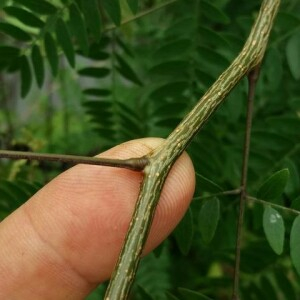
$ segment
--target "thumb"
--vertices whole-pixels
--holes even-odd
[[[109,278],[118,255],[125,236],[139,191],[139,187],[143,174],[123,169],[86,165],[77,165],[54,179],[0,224],[0,272],[1,276],[0,287],[0,299],[84,299],[96,285]],[[188,206],[193,194],[195,181],[193,166],[187,154],[183,154],[178,160],[172,169],[165,184],[157,209],[150,234],[144,252],[149,252],[161,242],[171,231],[182,217]],[[128,142],[111,149],[100,155],[112,158],[125,158],[143,156],[161,143],[160,139],[148,138]]]

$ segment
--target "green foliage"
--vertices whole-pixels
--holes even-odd
[[[262,185],[259,189],[257,195],[258,198],[273,201],[280,197],[281,197],[282,194],[287,183],[289,176],[289,171],[288,169],[284,169],[282,170],[277,172],[268,178]]]
[[[23,30],[14,25],[6,23],[0,23],[0,31],[1,31],[9,36],[18,40],[27,42],[31,40],[31,36]]]
[[[299,79],[300,77],[300,63],[299,54],[298,56],[300,49],[300,36],[299,32],[296,32],[295,34],[290,37],[287,43],[286,49],[287,59],[289,66],[291,72],[295,79]]]
[[[186,289],[182,288],[179,288],[179,292],[181,295],[183,300],[210,300],[212,299],[206,296],[201,293]]]
[[[299,233],[300,227],[300,216],[299,216],[294,220],[291,231],[290,244],[290,248],[292,261],[299,275],[300,275],[300,259],[299,255],[300,249],[300,237]]]
[[[199,185],[204,190],[211,193],[218,193],[223,191],[221,187],[217,184],[209,179],[200,174],[196,174],[197,176],[197,181]]]
[[[33,11],[34,12],[44,15],[52,14],[56,13],[56,7],[47,1],[43,0],[36,2],[38,1],[33,0],[29,0],[24,3],[23,1],[19,0],[14,0],[15,3],[18,3]]]
[[[127,0],[127,2],[129,6],[133,13],[137,13],[138,9],[139,0]]]
[[[58,56],[55,44],[55,42],[51,34],[46,32],[44,40],[45,51],[50,65],[51,69],[53,75],[56,76],[58,71]]]
[[[103,0],[102,2],[104,8],[110,17],[117,26],[119,26],[121,22],[121,11],[120,4],[118,0]]]
[[[1,220],[8,215],[14,210],[24,203],[29,197],[40,189],[41,185],[37,183],[32,183],[27,181],[21,180],[10,181],[6,180],[0,180],[0,193],[1,197],[0,202],[0,214]]]
[[[220,206],[219,199],[215,197],[213,198],[205,201],[202,205],[199,216],[199,229],[203,240],[206,244],[210,243],[213,238],[218,224],[220,212]]]
[[[32,55],[31,57],[34,70],[37,83],[40,88],[42,87],[44,80],[44,64],[43,59],[38,46],[34,45],[32,49]]]
[[[140,137],[151,136],[166,137],[240,51],[261,1],[245,1],[229,0],[205,1],[177,0],[168,5],[162,0],[147,1],[129,0],[120,1],[48,0],[11,0],[1,2],[0,41],[0,148],[63,153],[93,155],[121,142]],[[249,165],[247,193],[269,203],[265,207],[258,201],[250,201],[246,203],[241,263],[240,285],[241,299],[299,299],[300,287],[299,221],[300,203],[299,155],[300,145],[300,87],[299,83],[300,21],[297,12],[300,8],[298,1],[283,1],[262,66],[256,93]],[[247,82],[243,80],[188,147],[197,175],[197,184],[194,199],[187,213],[172,235],[152,254],[143,259],[133,294],[134,299],[222,299],[230,299],[234,264],[238,194],[227,193],[240,187],[243,142],[245,127]],[[40,186],[48,181],[67,167],[60,164],[19,164],[0,160],[0,213],[2,219],[27,200]],[[105,286],[100,286],[88,299],[102,298]],[[25,99],[20,102],[19,95]]]
[[[183,255],[187,255],[190,250],[192,244],[194,232],[193,223],[193,217],[190,207],[179,224],[176,228],[174,232],[174,236],[178,246]]]
[[[276,210],[269,206],[267,206],[264,211],[263,220],[263,225],[266,236],[269,243],[272,248],[276,254],[280,255],[283,252],[284,240],[285,229],[283,219],[281,215]]]
[[[75,56],[73,47],[70,35],[66,26],[65,22],[61,19],[59,18],[56,23],[56,35],[58,43],[60,44],[63,51],[71,67],[75,67]]]
[[[44,22],[31,12],[25,9],[19,7],[9,6],[8,7],[4,7],[4,11],[9,15],[14,17],[20,21],[24,24],[33,27],[40,28],[44,26]]]
[[[151,253],[146,257],[142,259],[137,275],[136,280],[136,284],[134,288],[132,293],[136,299],[160,299],[164,299],[164,293],[170,289],[172,285],[170,280],[172,280],[170,275],[171,269],[171,258],[169,254],[169,246],[167,244],[163,245],[159,255],[155,255],[155,253]]]
[[[88,37],[87,33],[85,20],[82,13],[75,4],[71,4],[69,8],[70,24],[70,28],[72,31],[72,35],[77,39],[80,50],[82,51],[84,55],[88,55]]]
[[[82,7],[83,13],[84,14],[88,29],[92,32],[92,34],[96,41],[99,41],[101,34],[101,19],[98,5],[96,0],[92,0],[90,1],[79,1],[82,3]]]
[[[21,56],[20,59],[20,65],[21,81],[22,85],[21,86],[21,96],[24,97],[28,94],[31,84],[32,80],[32,76],[30,66],[28,60],[26,56]]]
[[[202,5],[201,3],[201,8],[204,15],[208,18],[209,18],[215,22],[223,24],[227,24],[229,23],[229,19],[227,15],[222,12],[218,7],[212,4],[208,1],[203,1]]]

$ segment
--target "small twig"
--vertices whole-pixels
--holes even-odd
[[[121,22],[121,26],[125,25],[138,19],[154,12],[163,8],[176,2],[178,1],[176,0],[168,0],[170,1],[165,2],[147,10],[141,12],[133,16],[126,19]],[[112,30],[118,28],[116,25],[112,24],[107,26],[104,29],[104,31],[107,31]]]
[[[236,250],[236,255],[234,277],[233,295],[232,298],[234,300],[239,300],[239,277],[240,265],[241,249],[242,229],[244,217],[245,203],[246,199],[247,179],[248,168],[250,145],[251,134],[253,111],[253,106],[255,91],[256,83],[258,78],[260,65],[258,65],[249,72],[248,77],[248,81],[249,89],[248,87],[247,111],[246,128],[244,144],[243,159],[242,171],[241,182],[240,205],[239,210],[239,214],[237,227]]]
[[[90,157],[71,155],[54,154],[42,153],[24,152],[18,151],[0,150],[0,158],[19,159],[33,160],[42,161],[52,161],[69,163],[74,164],[83,164],[98,165],[112,167],[124,168],[136,171],[142,171],[148,163],[148,159],[145,157],[125,159],[114,159],[95,157]]]
[[[205,196],[194,197],[193,200],[202,200],[211,198],[220,196],[235,195],[239,195],[241,192],[242,188],[241,187],[233,190],[229,190],[213,194],[212,194]]]
[[[287,212],[296,214],[300,215],[300,211],[298,211],[298,210],[286,207],[276,204],[260,199],[250,196],[246,196],[246,200],[248,200],[260,203],[265,205],[269,205],[277,208],[281,210],[287,211]]]

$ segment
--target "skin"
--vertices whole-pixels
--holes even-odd
[[[142,174],[123,169],[86,165],[77,165],[60,175],[49,183],[22,206],[3,221],[0,225],[0,299],[7,299],[12,300],[25,299],[83,299],[100,283],[109,278],[117,258],[127,230],[137,197]],[[170,172],[162,193],[155,215],[152,228],[144,250],[144,254],[149,253],[166,238],[182,218],[190,203],[194,192],[195,180],[193,164],[185,152],[177,161]],[[143,156],[158,146],[163,141],[160,139],[149,138],[131,141],[115,147],[99,155],[110,158],[126,158]]]

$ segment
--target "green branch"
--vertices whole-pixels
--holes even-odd
[[[131,287],[137,270],[143,248],[147,239],[156,207],[165,181],[172,166],[189,144],[193,138],[225,98],[242,78],[254,68],[261,63],[268,41],[268,39],[279,4],[280,0],[264,0],[256,21],[246,42],[244,47],[239,55],[217,80],[200,100],[194,108],[183,120],[170,135],[160,146],[147,156],[149,163],[144,170],[144,177],[134,212],[129,227],[126,238],[105,296],[105,300],[118,300],[127,299]]]

